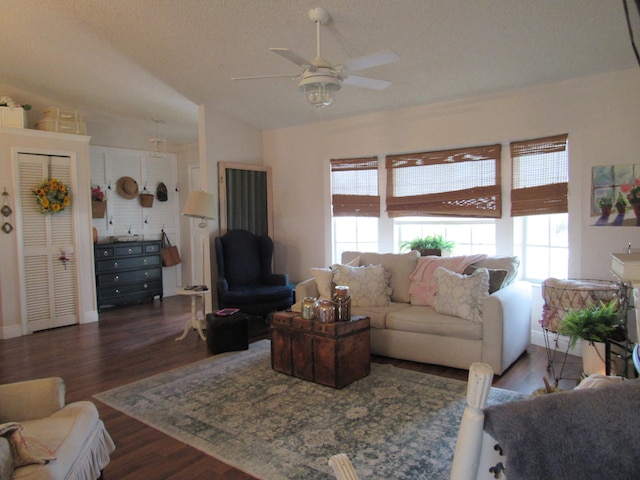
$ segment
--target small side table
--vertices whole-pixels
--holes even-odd
[[[192,317],[186,321],[184,330],[181,336],[175,339],[177,341],[183,340],[187,335],[190,329],[196,329],[201,339],[207,341],[203,331],[202,324],[206,318],[205,309],[205,295],[209,294],[211,290],[204,290],[200,291],[194,290],[186,290],[183,288],[178,288],[177,293],[181,295],[191,296],[191,309]],[[199,295],[201,298],[203,319],[198,319],[197,312],[197,307],[196,300]]]

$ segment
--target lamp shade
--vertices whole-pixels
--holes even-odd
[[[206,219],[214,219],[216,214],[215,209],[215,200],[214,196],[206,192],[200,191],[192,191],[189,196],[182,212],[184,216]]]

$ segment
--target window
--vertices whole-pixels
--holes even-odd
[[[378,218],[368,217],[362,217],[344,216],[344,217],[333,217],[333,261],[339,264],[343,251],[359,251],[378,252]]]
[[[454,241],[455,245],[452,255],[465,255],[479,253],[494,255],[496,251],[496,233],[495,221],[491,219],[440,217],[403,217],[394,219],[395,239],[396,251],[400,251],[399,245],[403,242],[416,238],[434,235],[442,235],[444,239]]]
[[[411,216],[431,216],[435,215],[448,216],[497,218],[501,217],[501,206],[500,169],[501,144],[488,146],[472,147],[458,149],[388,156],[386,160],[387,176],[387,212],[390,217]]]
[[[568,245],[568,213],[558,214],[523,216],[514,218],[514,254],[520,258],[521,262],[519,273],[523,279],[534,282],[541,282],[550,277],[564,279],[568,277],[569,250]]]
[[[355,250],[360,251],[378,251],[378,218],[380,214],[380,199],[378,191],[378,157],[367,157],[351,159],[335,159],[330,162],[331,170],[332,213],[333,221],[333,251],[334,261],[339,262],[343,251]]]
[[[540,282],[549,277],[567,278],[569,254],[568,244],[568,170],[567,135],[556,136],[511,143],[512,173],[511,212],[514,219],[514,251],[521,259],[520,274],[527,280]]]

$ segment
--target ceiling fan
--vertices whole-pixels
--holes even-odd
[[[282,74],[241,77],[235,77],[231,80],[243,80],[281,78],[300,79],[298,86],[309,104],[317,108],[321,108],[331,105],[334,99],[334,94],[341,89],[343,84],[378,90],[387,89],[392,83],[387,81],[373,78],[352,75],[351,72],[391,63],[399,60],[400,56],[390,49],[381,51],[373,54],[351,59],[338,64],[333,64],[322,58],[320,50],[320,26],[330,19],[329,13],[324,8],[314,8],[309,11],[308,17],[316,24],[317,49],[316,58],[310,61],[298,54],[286,48],[270,48],[271,51],[294,63],[302,68],[302,72],[294,74]]]

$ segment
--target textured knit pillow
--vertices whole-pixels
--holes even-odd
[[[435,269],[434,275],[438,293],[435,299],[434,308],[437,312],[462,318],[475,322],[482,322],[482,309],[484,301],[489,297],[489,274],[487,269],[479,268],[471,275],[467,276],[452,272],[442,267]]]
[[[487,257],[485,254],[474,254],[472,255],[466,255],[450,257],[428,256],[420,257],[416,267],[410,276],[411,280],[410,288],[411,300],[411,305],[426,305],[433,306],[437,292],[437,287],[435,281],[434,273],[437,268],[441,267],[457,273],[462,273],[466,267],[479,261]]]
[[[368,307],[371,306],[385,306],[389,304],[391,291],[389,284],[389,273],[380,265],[373,265],[358,267],[351,267],[343,265],[333,265],[335,285],[348,286],[350,290],[352,306]]]

